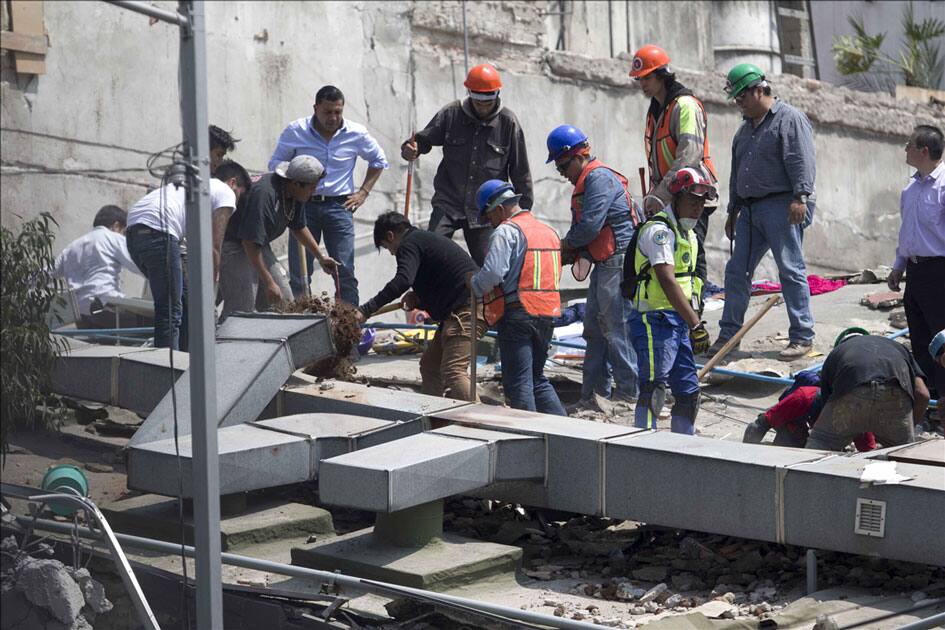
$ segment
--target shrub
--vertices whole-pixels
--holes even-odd
[[[59,226],[47,212],[35,219],[23,223],[17,235],[4,226],[0,232],[0,257],[2,261],[2,315],[0,319],[0,370],[2,374],[2,393],[0,397],[0,442],[4,459],[8,449],[9,433],[17,426],[30,428],[39,423],[45,427],[55,422],[56,416],[48,404],[51,372],[57,356],[64,347],[63,342],[50,335],[48,315],[62,288],[62,282],[51,275],[54,264],[52,249],[54,234],[51,226]]]

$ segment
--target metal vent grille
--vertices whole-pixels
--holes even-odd
[[[856,510],[855,533],[861,535],[877,537],[884,537],[885,527],[886,502],[866,499],[857,499]]]

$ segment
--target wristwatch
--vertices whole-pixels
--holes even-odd
[[[808,202],[808,195],[806,194],[801,194],[799,195],[795,195],[794,199],[806,205]]]

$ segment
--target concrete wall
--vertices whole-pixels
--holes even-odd
[[[370,227],[379,212],[402,207],[406,167],[397,149],[415,125],[425,125],[438,108],[463,92],[462,12],[459,2],[407,2],[207,3],[210,121],[232,130],[242,139],[233,157],[252,170],[264,171],[277,136],[288,121],[311,114],[312,93],[326,82],[339,86],[347,95],[346,116],[367,125],[389,156],[391,165],[356,218],[358,279],[366,299],[392,275],[393,259],[374,251]],[[88,229],[95,210],[106,202],[129,206],[157,181],[143,171],[148,154],[180,141],[176,29],[105,3],[46,2],[47,74],[27,81],[13,73],[3,52],[0,209],[4,226],[47,209],[60,221],[59,249]],[[643,119],[647,104],[627,73],[628,61],[546,50],[552,45],[543,3],[490,1],[467,3],[471,65],[491,60],[504,75],[503,101],[518,114],[525,130],[536,189],[538,214],[566,230],[570,187],[544,160],[546,132],[563,122],[578,124],[589,134],[597,154],[630,177],[634,194],[639,195],[637,168],[644,164],[642,150]],[[775,91],[810,114],[817,134],[819,210],[807,237],[806,253],[814,271],[852,270],[891,261],[898,225],[898,192],[908,176],[901,148],[915,122],[945,120],[941,111],[788,77],[774,77]],[[710,137],[717,166],[727,179],[731,138],[740,122],[736,109],[722,97],[722,74],[680,71],[680,77],[704,99],[710,115]],[[425,225],[439,150],[419,161],[410,216]],[[672,15],[683,3],[656,3],[653,10],[667,12],[664,21],[647,21],[644,36],[656,41],[679,32]],[[700,37],[692,31],[693,47],[679,43],[679,60],[690,54],[693,65],[712,68],[711,40]],[[718,216],[710,234],[710,265],[717,283],[727,254]],[[694,24],[709,24],[708,3],[688,4],[701,10]],[[330,281],[319,273],[316,290],[330,290]],[[722,198],[727,201],[727,181],[723,181]]]
[[[906,2],[880,2],[857,0],[842,0],[827,2],[811,2],[811,11],[813,20],[818,62],[821,80],[840,85],[850,84],[861,89],[875,88],[861,78],[845,77],[838,72],[831,48],[837,37],[855,34],[848,22],[848,17],[861,17],[868,32],[872,34],[887,33],[882,49],[884,54],[897,59],[902,40],[903,31],[901,21]],[[920,21],[930,18],[945,19],[945,8],[940,0],[912,0],[914,19]],[[945,90],[945,82],[937,87]],[[940,38],[938,43],[942,45],[945,39]],[[903,83],[900,77],[897,82]]]

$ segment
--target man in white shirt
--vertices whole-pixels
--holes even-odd
[[[76,325],[80,328],[104,328],[119,327],[130,327],[146,325],[140,316],[129,313],[118,313],[108,306],[108,298],[123,298],[120,274],[122,267],[136,273],[141,273],[129,255],[124,234],[127,220],[127,213],[115,205],[105,205],[97,212],[93,221],[93,229],[68,245],[56,259],[53,273],[57,277],[63,278],[76,297],[80,318]]]
[[[151,192],[136,203],[129,212],[127,234],[129,251],[133,261],[149,281],[155,306],[154,335],[154,346],[187,351],[186,344],[181,345],[181,329],[186,326],[185,299],[186,287],[181,260],[181,240],[186,233],[185,189],[168,185]],[[223,228],[235,209],[240,195],[251,186],[249,175],[241,165],[231,161],[224,161],[216,170],[210,182],[210,204],[213,215],[214,278],[218,275],[220,249],[223,236]]]

